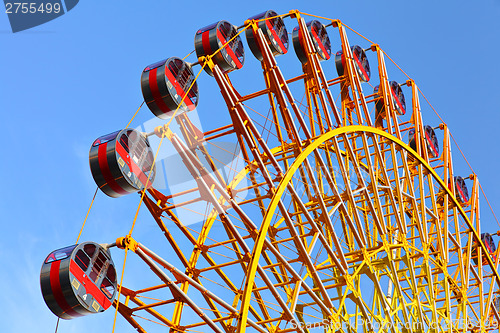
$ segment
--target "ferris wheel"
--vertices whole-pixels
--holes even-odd
[[[500,319],[499,258],[492,235],[481,232],[479,216],[479,182],[476,174],[466,175],[453,168],[450,133],[445,123],[428,124],[419,100],[421,92],[411,78],[399,83],[391,78],[381,46],[364,39],[364,45],[350,45],[348,35],[352,30],[340,21],[294,11],[281,15],[271,10],[248,18],[240,27],[223,20],[199,29],[195,35],[196,63],[173,56],[145,67],[140,80],[145,106],[166,123],[149,133],[129,128],[101,136],[91,144],[89,161],[93,177],[100,191],[113,198],[139,192],[141,205],[146,207],[165,240],[162,244],[149,244],[147,239],[134,238],[131,231],[108,244],[83,242],[52,252],[43,263],[41,274],[42,295],[49,309],[60,318],[67,319],[99,313],[111,308],[140,333],[157,331],[156,326],[167,327],[173,332],[314,332],[314,328],[329,332],[440,332],[497,330]],[[198,75],[210,75],[224,100],[232,122],[224,126],[202,132],[188,116],[199,105]],[[171,144],[194,183],[191,189],[164,191],[155,188],[154,180],[159,171],[157,157],[162,144]],[[120,270],[110,257],[113,251],[133,252],[157,278],[156,283],[135,290],[120,283]],[[242,95],[237,88],[243,83],[231,81],[232,72],[244,67],[245,57],[253,56],[261,62],[265,89]],[[290,78],[276,59],[281,56],[295,57],[302,74]],[[155,135],[162,139],[156,153],[148,140]],[[200,223],[193,223],[186,218],[185,211],[197,213]],[[223,160],[212,148],[224,149],[232,158]],[[234,142],[234,152],[221,147],[220,142]],[[155,249],[167,246],[169,256],[159,255]],[[329,36],[338,36],[340,45],[333,44]],[[243,45],[244,34],[249,48]]]

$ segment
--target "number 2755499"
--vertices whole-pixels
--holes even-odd
[[[61,10],[61,5],[58,3],[53,4],[48,2],[46,3],[27,3],[15,2],[11,3],[7,2],[9,3],[5,3],[6,11],[7,14],[26,14],[45,13],[49,14],[53,13],[58,14]]]

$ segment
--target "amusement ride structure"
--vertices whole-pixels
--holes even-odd
[[[421,93],[414,81],[395,82],[386,67],[384,50],[367,39],[365,45],[351,45],[346,34],[352,30],[340,21],[294,11],[282,15],[270,10],[247,19],[239,28],[223,20],[198,30],[195,35],[196,64],[174,56],[145,67],[140,81],[146,106],[166,123],[148,134],[128,127],[93,141],[90,151],[90,170],[100,190],[112,198],[139,192],[141,205],[146,207],[166,240],[160,246],[132,236],[133,228],[110,244],[83,242],[52,252],[42,264],[41,287],[45,303],[58,318],[68,319],[101,312],[111,307],[138,332],[164,331],[166,326],[172,332],[309,332],[317,328],[325,332],[481,332],[498,329],[500,298],[499,260],[492,235],[481,232],[479,213],[480,186],[476,174],[465,175],[454,169],[451,152],[452,139],[446,124],[427,124],[419,100]],[[190,121],[189,113],[198,106],[198,77],[203,71],[212,76],[225,102],[232,123],[203,132]],[[180,192],[159,190],[154,187],[158,152],[166,141],[173,146],[197,186]],[[155,283],[136,291],[126,286],[110,254],[121,249],[143,260],[144,273],[149,269],[157,276]],[[265,89],[241,96],[237,83],[231,82],[231,72],[240,69],[252,53],[261,63]],[[223,165],[230,173],[221,172],[220,162],[208,147],[222,140],[233,142],[238,149],[232,161]],[[303,71],[296,77],[286,77],[275,59],[290,52],[291,44]],[[183,220],[181,210],[196,210],[202,217],[200,224]],[[341,44],[333,54],[329,34],[339,34]],[[148,141],[151,136],[162,138],[156,154]],[[160,256],[150,248],[167,246],[170,256]],[[335,76],[328,78],[324,67],[334,68]],[[289,34],[285,22],[294,27]],[[237,159],[244,167],[234,168]],[[379,78],[374,87],[368,81]],[[249,46],[244,48],[243,34]],[[174,124],[181,132],[172,131]]]

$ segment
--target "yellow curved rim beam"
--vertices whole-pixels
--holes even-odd
[[[432,167],[419,155],[404,142],[386,132],[373,127],[358,125],[352,125],[335,129],[322,135],[316,139],[303,150],[290,167],[281,181],[272,199],[265,216],[262,222],[258,236],[256,240],[252,254],[242,299],[242,306],[240,310],[240,320],[238,324],[238,333],[242,333],[246,331],[247,322],[252,290],[256,276],[257,268],[263,248],[265,239],[270,225],[280,199],[296,171],[306,158],[309,155],[322,144],[327,141],[338,135],[353,132],[363,132],[375,134],[386,138],[399,145],[420,162],[434,177],[445,190],[452,199],[477,241],[481,246],[485,254],[488,253],[484,244],[480,241],[480,237],[467,216],[465,212],[448,187]],[[500,287],[500,277],[490,256],[486,255],[487,260],[496,278],[497,282]]]

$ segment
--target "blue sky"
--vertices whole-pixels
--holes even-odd
[[[91,143],[98,137],[124,127],[142,101],[140,73],[146,65],[171,56],[183,57],[194,49],[193,40],[197,29],[221,19],[240,25],[249,17],[268,9],[283,13],[293,9],[341,20],[381,46],[416,82],[446,122],[480,180],[496,214],[500,216],[498,125],[500,121],[500,107],[498,101],[500,67],[496,58],[500,52],[498,37],[500,30],[500,0],[456,1],[273,1],[210,2],[160,1],[81,1],[71,12],[41,26],[15,34],[11,33],[6,13],[0,13],[0,83],[0,112],[5,138],[0,169],[4,186],[0,202],[3,230],[0,236],[0,281],[2,288],[0,307],[2,332],[53,332],[57,321],[44,304],[39,287],[39,270],[46,255],[53,250],[74,243],[95,189],[88,165],[88,151]],[[109,242],[128,233],[139,199],[134,195],[120,199],[111,199],[99,192],[81,239]],[[226,110],[216,104],[222,102],[212,79],[203,73],[200,82],[200,102],[197,114],[205,130],[230,122]],[[59,332],[112,331],[113,314],[111,310],[102,315],[61,322]],[[263,79],[245,68],[232,76],[237,88],[248,92],[261,89]],[[158,234],[148,214],[142,210],[137,238]],[[483,230],[493,232],[499,229],[484,199],[481,204]],[[455,172],[467,176],[470,172],[458,151],[454,150]],[[144,107],[131,125],[139,126],[153,117]],[[283,62],[293,64],[295,73],[301,69],[293,51],[283,57]],[[437,126],[432,110],[422,101],[425,119]],[[119,316],[117,332],[135,332]],[[257,64],[245,42],[248,69],[255,68]],[[389,65],[389,76],[402,82],[406,77]],[[113,256],[120,272],[123,252],[114,249]],[[133,271],[126,271],[127,281],[132,282],[141,277]],[[335,66],[331,60],[322,66]],[[340,46],[336,43],[331,50],[336,51]],[[294,29],[288,20],[288,31]]]

